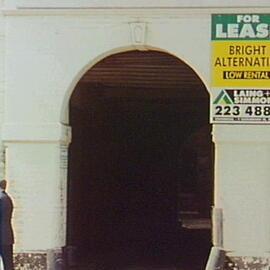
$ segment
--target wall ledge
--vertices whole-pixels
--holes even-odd
[[[176,0],[146,0],[129,1],[123,0],[109,0],[111,1],[103,0],[63,0],[59,1],[51,0],[46,0],[42,1],[38,0],[10,0],[5,3],[7,4],[11,4],[18,7],[80,7],[99,8],[103,7],[109,8],[111,7],[128,8],[140,7],[145,8],[161,7],[162,8],[166,7],[175,8],[179,7],[183,8],[188,7],[219,7],[253,7],[266,6],[270,7],[270,4],[268,0],[252,0],[248,1],[244,0],[229,0],[225,1],[217,0],[203,0],[205,1],[197,0],[180,0],[182,1]]]
[[[71,127],[64,125],[60,123],[36,124],[18,124],[12,123],[14,124],[4,124],[2,130],[2,140],[4,143],[13,142],[59,142],[69,144],[71,140]]]

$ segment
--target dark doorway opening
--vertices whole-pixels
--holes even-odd
[[[111,56],[101,61],[85,74],[76,87],[70,100],[70,124],[72,128],[72,141],[69,151],[67,244],[69,266],[78,269],[132,269],[138,267],[142,269],[167,269],[196,270],[202,269],[206,263],[211,244],[210,212],[213,198],[213,144],[211,138],[211,126],[209,122],[209,96],[203,84],[193,70],[180,60],[170,55],[154,51],[145,52],[133,51]]]

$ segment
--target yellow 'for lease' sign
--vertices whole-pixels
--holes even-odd
[[[212,43],[212,86],[215,87],[266,87],[270,87],[270,42],[260,41],[217,41]]]
[[[212,60],[211,64],[212,74],[212,86],[218,88],[230,87],[239,88],[270,88],[270,14],[212,14]]]

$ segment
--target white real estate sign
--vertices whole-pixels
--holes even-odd
[[[244,123],[265,124],[270,123],[270,32],[269,28],[270,22],[270,14],[214,14],[212,17],[212,52],[211,71],[212,75],[211,84],[212,91],[211,104],[211,123],[217,123],[240,124]]]

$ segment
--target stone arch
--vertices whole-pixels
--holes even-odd
[[[98,55],[92,59],[88,61],[87,65],[82,66],[80,70],[79,69],[75,75],[71,79],[67,89],[66,90],[63,99],[60,112],[60,122],[63,124],[68,125],[69,121],[68,119],[69,117],[68,111],[69,101],[72,94],[77,84],[85,73],[88,71],[98,63],[107,57],[112,56],[116,54],[135,50],[148,51],[150,50],[162,52],[175,57],[184,63],[193,70],[193,71],[200,79],[204,85],[209,94],[211,93],[208,86],[207,81],[200,73],[196,71],[196,66],[189,61],[187,57],[179,55],[177,52],[174,52],[165,48],[157,47],[149,45],[145,45],[141,47],[139,46],[135,47],[131,45],[132,46],[126,46],[110,49],[112,50],[105,51],[101,54]]]
[[[207,89],[202,81],[194,70],[188,65],[183,61],[178,59],[177,57],[173,55],[166,52],[165,52],[158,50],[152,50],[150,51],[154,51],[158,52],[163,53],[169,57],[174,58],[180,62],[178,63],[180,63],[188,69],[189,69],[193,76],[198,78],[199,81],[202,86],[204,93],[204,95],[207,95],[209,100],[209,94],[207,91]],[[119,55],[127,53],[127,54],[130,53],[134,52],[134,50],[128,50],[125,52],[116,53],[107,57],[103,57],[102,60],[98,61],[96,61],[96,64],[91,66],[93,67],[89,69],[89,73],[91,73],[91,70],[95,69],[95,67],[99,65],[102,62],[111,57],[117,57],[117,55]],[[78,90],[77,88],[75,91]],[[206,118],[208,115],[207,113]],[[78,83],[80,81],[79,79]],[[201,91],[201,89],[198,90]],[[80,178],[80,177],[81,176],[77,177]],[[166,91],[165,89],[164,91]],[[205,106],[205,103],[204,104]],[[91,232],[91,229],[90,230]]]

